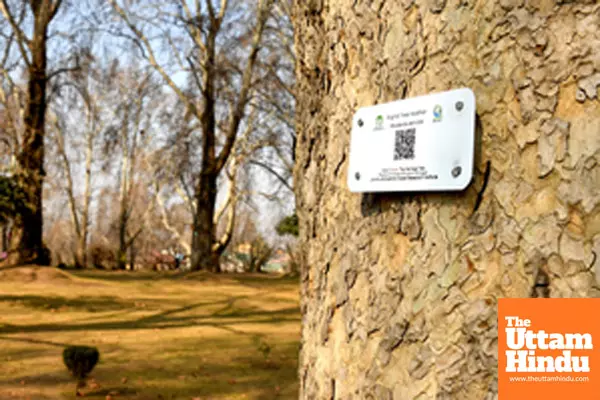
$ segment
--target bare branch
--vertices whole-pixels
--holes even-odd
[[[81,67],[78,65],[74,67],[68,67],[60,68],[56,70],[49,73],[47,79],[48,80],[50,80],[59,75],[72,72],[76,72],[81,70]]]
[[[22,57],[28,68],[31,64],[26,48],[30,50],[30,40],[26,36],[12,15],[6,0],[0,0],[0,10],[10,25],[17,38],[17,43],[19,47]]]
[[[265,25],[268,18],[270,8],[272,4],[272,0],[261,0],[259,4],[258,19],[253,38],[251,50],[246,65],[242,79],[242,82],[237,103],[230,118],[230,122],[224,146],[216,161],[216,172],[221,171],[227,160],[235,142],[239,126],[244,115],[245,108],[247,104],[251,90],[252,79],[254,68],[258,55]]]
[[[62,0],[56,0],[56,2],[51,6],[50,15],[49,21],[53,20],[57,13],[60,8],[61,4],[62,4]]]
[[[254,160],[250,160],[249,163],[250,164],[258,166],[266,170],[271,174],[277,178],[286,188],[293,192],[293,188],[291,186],[283,176],[282,176],[270,166],[267,164],[260,161]]]
[[[191,112],[199,118],[201,117],[201,113],[196,106],[167,73],[157,60],[151,45],[148,39],[131,21],[124,10],[117,4],[116,0],[109,0],[110,4],[120,17],[143,45],[145,51],[146,51],[148,60],[153,68],[158,72],[168,85],[176,94],[181,101],[189,108]]]

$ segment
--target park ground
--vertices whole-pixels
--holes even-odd
[[[297,362],[300,328],[298,279],[251,275],[171,274],[90,271],[68,272],[50,268],[24,267],[9,270],[0,270],[0,399],[75,399],[75,383],[62,363],[62,352],[65,346],[75,344],[95,346],[100,350],[100,361],[88,379],[83,392],[85,399],[288,399],[297,398]]]

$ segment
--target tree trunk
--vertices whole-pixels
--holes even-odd
[[[84,201],[81,222],[81,235],[78,239],[78,251],[82,266],[87,268],[87,245],[89,233],[89,214],[91,199],[91,172],[92,152],[89,148],[86,157],[86,173],[85,178]]]
[[[46,48],[47,38],[47,30],[50,19],[48,6],[38,6],[34,7],[34,28],[33,37],[30,43],[31,57],[28,73],[27,91],[28,95],[24,113],[24,121],[25,129],[21,151],[18,157],[19,170],[18,175],[19,183],[23,188],[26,198],[26,206],[15,220],[16,224],[13,237],[13,247],[18,250],[18,263],[29,263],[48,264],[42,242],[43,228],[43,217],[42,200],[44,173],[44,149],[46,102],[47,68]]]
[[[130,209],[129,200],[130,186],[129,165],[130,161],[129,154],[129,142],[128,138],[129,120],[129,108],[125,107],[125,112],[123,119],[123,126],[121,130],[121,171],[120,178],[119,201],[119,246],[117,252],[117,269],[122,270],[126,270],[127,256],[127,236]]]
[[[213,246],[216,236],[214,218],[215,205],[217,194],[217,177],[213,174],[202,174],[196,192],[196,212],[193,223],[191,261],[191,266],[192,270],[205,270],[215,272],[220,272],[219,255],[213,250]]]
[[[9,223],[8,221],[3,224],[2,225],[2,252],[4,252],[8,251],[9,247],[8,235],[9,231]]]
[[[129,263],[130,269],[131,271],[135,271],[136,254],[135,245],[135,240],[133,240],[129,247]]]
[[[81,222],[81,236],[79,237],[78,248],[79,255],[81,262],[84,267],[87,267],[87,246],[89,231],[90,208],[92,193],[92,167],[94,152],[94,140],[97,133],[97,130],[95,122],[91,122],[91,131],[87,133],[85,172],[84,194],[82,215]],[[92,120],[93,117],[88,116],[88,120]],[[93,112],[88,110],[87,112],[91,114]]]
[[[597,93],[600,78],[599,45],[600,6],[591,0],[574,2],[523,1],[435,1],[295,0],[294,21],[297,41],[298,145],[295,171],[297,203],[304,254],[302,273],[302,346],[300,366],[301,399],[493,399],[497,392],[497,298],[538,296],[567,297],[598,296],[600,229],[600,108]],[[346,181],[352,115],[359,107],[466,86],[475,90],[478,110],[478,152],[474,182],[463,193],[362,195],[349,193]]]

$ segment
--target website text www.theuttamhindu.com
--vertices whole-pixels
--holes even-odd
[[[560,376],[526,376],[518,377],[514,376],[509,378],[509,383],[523,383],[542,382],[546,382],[550,383],[555,382],[575,382],[584,383],[589,382],[589,377]]]

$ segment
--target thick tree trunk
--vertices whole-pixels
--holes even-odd
[[[298,212],[305,255],[302,272],[303,321],[300,372],[302,399],[493,399],[497,392],[497,298],[539,296],[564,297],[597,296],[600,263],[600,189],[600,104],[597,91],[600,80],[600,31],[600,6],[594,1],[563,2],[545,1],[433,1],[295,0],[295,22],[297,42],[298,144],[295,174]],[[346,182],[351,118],[358,107],[466,86],[476,93],[479,117],[477,170],[473,184],[463,193],[362,195],[349,193]]]
[[[18,157],[19,170],[18,175],[19,183],[23,188],[26,198],[26,206],[15,220],[16,224],[13,236],[13,247],[18,250],[18,263],[32,263],[47,264],[49,261],[43,247],[42,237],[43,233],[43,217],[42,200],[44,173],[44,148],[46,103],[47,67],[46,51],[48,19],[47,11],[39,11],[34,16],[34,31],[30,46],[31,52],[31,64],[28,69],[27,100],[24,112],[24,119],[25,131],[21,151]]]
[[[217,194],[217,176],[209,174],[202,174],[198,187],[196,189],[196,213],[194,217],[192,237],[191,266],[192,270],[205,270],[215,272],[220,272],[219,257],[218,253],[212,250],[214,245],[216,236],[214,219],[215,205]]]

